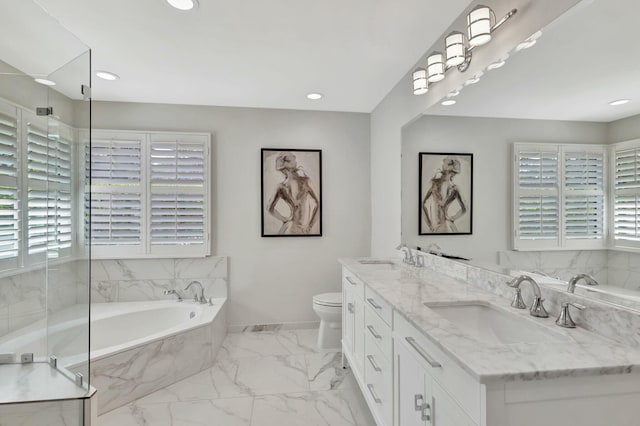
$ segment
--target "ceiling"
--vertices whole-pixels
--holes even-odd
[[[591,0],[582,2],[545,28],[536,45],[529,49],[513,54],[502,68],[486,72],[477,84],[465,87],[457,98],[456,105],[447,107],[437,104],[426,112],[431,115],[445,115],[610,122],[640,113],[640,57],[637,53],[636,36],[640,13],[640,0]],[[615,107],[607,105],[611,101],[625,98],[632,99],[628,104]]]
[[[350,0],[278,0],[260,1],[238,0],[199,0],[199,8],[184,13],[168,6],[164,0],[36,0],[50,15],[92,49],[93,70],[109,70],[121,76],[120,80],[111,83],[93,78],[93,96],[94,100],[347,111],[370,112],[405,74],[421,55],[468,5],[471,0]],[[7,62],[26,72],[30,72],[35,50],[38,61],[53,63],[73,55],[60,54],[54,49],[44,52],[35,34],[50,39],[49,29],[36,26],[29,11],[14,0],[0,0],[3,16],[11,16],[14,23],[19,23],[30,37],[11,37],[12,47],[0,45],[1,58],[10,53]],[[305,99],[308,92],[321,92],[326,96],[318,102]]]

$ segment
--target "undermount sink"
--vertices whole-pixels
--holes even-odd
[[[361,264],[380,265],[393,265],[395,264],[391,261],[387,260],[371,259],[362,259],[357,261]]]
[[[471,303],[441,304],[433,304],[425,303],[426,306],[456,326],[465,334],[479,341],[490,344],[534,343],[566,341],[566,337],[534,322],[495,308],[488,304],[469,302]]]

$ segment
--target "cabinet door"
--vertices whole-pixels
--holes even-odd
[[[432,426],[477,426],[467,415],[457,403],[440,387],[438,383],[432,380],[431,383],[432,398],[431,405],[431,413],[433,417]]]
[[[354,317],[354,355],[359,371],[363,373],[365,350],[365,333],[364,304],[362,299],[354,297],[353,301],[355,310]]]
[[[346,287],[343,292],[343,330],[342,339],[346,350],[352,355],[354,355],[354,343],[355,321],[355,308],[353,294]]]
[[[424,404],[430,404],[431,400],[428,383],[425,379],[425,374],[424,370],[416,360],[411,352],[411,349],[396,340],[395,347],[395,359],[396,411],[396,426],[431,426],[430,419],[426,419],[430,412],[429,408],[425,407]]]

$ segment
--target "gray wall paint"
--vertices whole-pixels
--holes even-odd
[[[318,321],[312,309],[312,295],[323,292],[339,291],[341,287],[340,270],[336,258],[368,255],[370,248],[370,217],[369,114],[359,114],[153,104],[93,102],[93,128],[210,132],[212,136],[213,172],[213,254],[230,256],[229,277],[229,324],[235,325],[308,321]],[[323,150],[323,237],[293,238],[260,238],[260,147],[287,148],[318,148]],[[84,113],[80,111],[75,122],[85,120]]]
[[[609,143],[615,143],[640,138],[640,115],[637,115],[609,123],[609,130],[608,139]]]
[[[488,262],[497,263],[497,252],[511,249],[512,175],[512,164],[511,155],[513,142],[550,143],[598,143],[603,144],[607,142],[607,123],[598,123],[533,120],[424,116],[404,130],[402,156],[402,239],[411,245],[424,247],[434,242],[440,245],[444,251]],[[418,236],[418,152],[461,152],[474,154],[473,234],[453,236]]]

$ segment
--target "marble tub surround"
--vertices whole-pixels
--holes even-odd
[[[69,400],[67,401],[43,402],[16,404],[4,406],[0,405],[0,425],[5,426],[74,426],[78,425],[78,421],[83,415],[83,403],[75,400]]]
[[[317,353],[311,343],[315,341],[317,329],[290,329],[258,332],[229,333],[223,343],[216,363],[210,368],[101,416],[98,423],[102,426],[127,426],[151,424],[155,426],[204,425],[218,424],[228,426],[242,425],[253,426],[290,425],[374,426],[374,422],[369,413],[363,398],[349,370],[341,368],[341,357],[339,353]]]
[[[223,303],[212,322],[174,335],[110,355],[101,357],[91,362],[91,384],[98,389],[98,407],[99,413],[107,412],[172,384],[198,372],[210,368],[216,361],[218,353],[227,332],[226,314],[227,304]]]
[[[111,260],[93,260],[91,264],[92,268],[92,278],[91,282],[92,300],[96,302],[119,302],[153,300],[164,300],[170,297],[163,294],[164,290],[171,289],[178,291],[185,299],[194,296],[183,290],[190,281],[200,281],[204,288],[206,297],[227,297],[228,267],[228,258],[224,256],[212,256],[203,258],[173,259],[133,259]]]
[[[580,251],[576,250],[564,251],[515,251],[507,250],[498,252],[498,262],[500,266],[513,269],[532,272],[536,271],[541,272],[551,277],[566,281],[576,274],[582,273],[586,273],[592,276],[598,281],[602,283],[608,283],[608,250],[586,250]]]
[[[627,334],[638,332],[640,317],[627,311],[614,309],[598,302],[586,300],[574,295],[572,299],[588,305],[588,309],[579,314],[571,314],[579,325],[578,329],[563,329],[553,324],[558,311],[557,301],[571,299],[567,295],[547,289],[542,290],[551,317],[544,319],[530,317],[528,310],[515,310],[508,305],[513,292],[505,283],[510,277],[459,263],[451,267],[459,275],[465,267],[467,280],[455,278],[427,267],[423,268],[406,267],[399,260],[393,265],[363,265],[352,259],[342,259],[341,263],[362,280],[374,291],[391,304],[398,313],[407,319],[464,369],[482,383],[497,381],[524,380],[589,375],[633,373],[640,372],[640,347],[634,346],[635,340],[618,343],[601,336],[610,336],[605,332],[598,335],[585,330],[585,322],[595,320],[609,323],[606,327],[610,331],[617,327],[626,329]],[[429,308],[423,303],[459,303],[464,301],[488,303],[525,321],[531,321],[560,337],[560,342],[491,344],[474,339]],[[527,285],[522,285],[524,300],[529,303],[530,297]],[[452,261],[433,256],[426,263]]]

